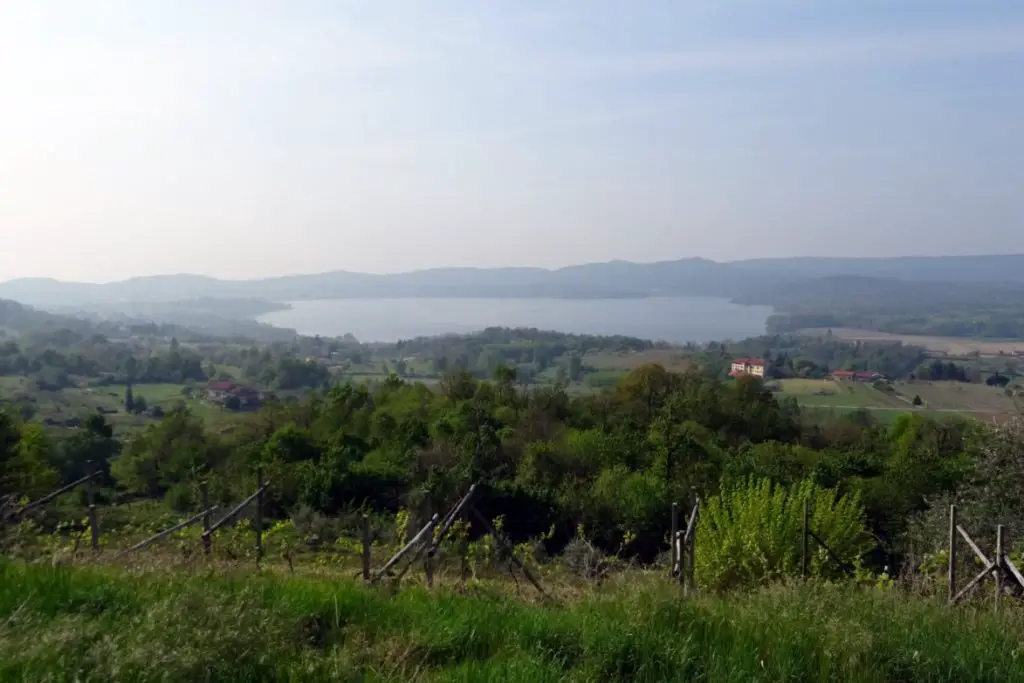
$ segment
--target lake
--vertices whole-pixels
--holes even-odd
[[[721,298],[682,297],[653,297],[641,299],[539,299],[385,298],[321,300],[291,302],[292,309],[265,314],[259,317],[262,322],[294,329],[305,335],[340,336],[350,333],[363,342],[391,342],[401,339],[450,333],[469,333],[493,326],[510,327],[534,327],[544,330],[601,335],[622,335],[678,343],[739,339],[763,334],[772,307],[738,305]]]

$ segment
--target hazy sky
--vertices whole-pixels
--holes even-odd
[[[532,0],[306,0],[267,2],[256,0],[6,0],[0,4],[0,280],[25,275],[103,281],[139,274],[189,272],[241,277],[342,269],[383,272],[447,265],[559,265],[608,259],[653,260],[697,256],[724,260],[770,255],[890,255],[1024,251],[1024,3],[1007,0]]]

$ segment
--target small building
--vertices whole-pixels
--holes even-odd
[[[240,386],[236,383],[229,380],[216,380],[208,383],[206,390],[206,395],[207,399],[213,402],[223,402]]]
[[[729,375],[731,377],[745,376],[749,375],[763,378],[765,375],[765,364],[762,359],[752,358],[737,358],[732,361],[731,368]]]
[[[836,370],[831,373],[831,379],[839,381],[872,382],[879,380],[884,380],[885,376],[880,373],[867,371]]]
[[[237,399],[240,408],[258,408],[264,401],[264,394],[248,387],[243,386],[229,380],[218,380],[209,382],[206,391],[206,397],[208,401],[223,405],[233,398]]]

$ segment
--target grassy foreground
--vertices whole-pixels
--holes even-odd
[[[0,680],[5,681],[619,681],[1024,681],[1024,631],[1019,614],[992,616],[988,610],[953,609],[883,591],[823,586],[777,587],[749,595],[681,601],[673,588],[652,580],[639,587],[611,586],[599,596],[558,606],[527,604],[506,596],[480,593],[431,595],[414,588],[392,595],[354,583],[264,576],[131,575],[108,569],[65,569],[0,561]]]

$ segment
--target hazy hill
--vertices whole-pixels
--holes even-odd
[[[44,308],[135,302],[168,302],[192,299],[261,299],[269,301],[362,297],[617,297],[669,295],[744,297],[772,291],[812,278],[857,277],[919,282],[1024,284],[1024,255],[875,258],[804,258],[762,259],[720,263],[700,258],[648,263],[617,261],[587,264],[552,270],[536,268],[443,268],[388,275],[379,275],[342,271],[241,281],[227,281],[198,275],[170,275],[143,277],[105,284],[68,283],[50,279],[23,279],[0,283],[0,296]]]
[[[54,314],[32,308],[13,301],[0,298],[0,332],[20,334],[26,332],[44,330],[54,330],[63,328],[83,331],[91,329],[90,323],[79,318]]]
[[[926,282],[931,281],[991,283],[1024,283],[1024,254],[1006,254],[1002,255],[984,255],[920,257],[838,258],[790,258],[758,259],[729,263],[736,270],[761,273],[797,273],[805,277],[819,277],[845,275],[888,278]]]

